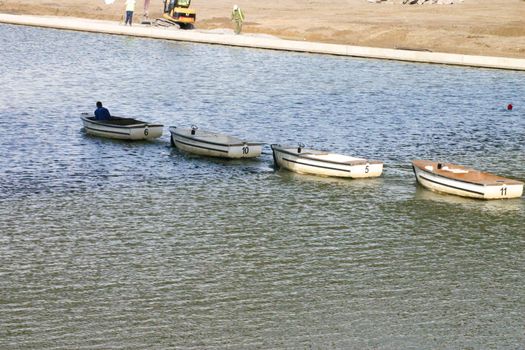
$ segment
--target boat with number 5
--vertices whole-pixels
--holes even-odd
[[[171,145],[183,151],[199,155],[224,158],[253,158],[261,155],[263,143],[246,141],[239,138],[219,133],[201,130],[194,125],[190,128],[180,128],[173,126],[169,128],[171,135]]]
[[[271,146],[273,153],[274,161],[277,167],[281,167],[291,171],[299,173],[326,176],[352,178],[364,178],[377,177],[382,174],[383,164],[381,161],[358,158],[340,154],[306,148],[302,143],[297,147],[273,144]]]
[[[516,198],[522,196],[524,183],[516,180],[510,179],[458,165],[449,163],[443,163],[426,160],[414,160],[412,163],[417,182],[429,190],[466,197],[482,199],[499,199]]]
[[[157,138],[161,136],[163,131],[163,125],[159,124],[152,124],[131,118],[113,117],[107,120],[96,120],[95,117],[87,113],[82,113],[81,118],[86,132],[92,135],[116,139],[129,140],[147,140]]]

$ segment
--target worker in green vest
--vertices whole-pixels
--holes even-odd
[[[238,5],[234,5],[233,8],[231,16],[231,20],[235,22],[235,34],[240,34],[240,33],[242,29],[242,24],[244,20],[245,19],[244,14],[240,8],[239,9]]]

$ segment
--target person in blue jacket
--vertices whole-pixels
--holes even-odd
[[[102,103],[99,100],[96,104],[97,108],[94,112],[95,118],[95,120],[107,120],[111,119],[111,116],[109,111],[107,108],[103,107]]]

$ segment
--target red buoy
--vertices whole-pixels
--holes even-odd
[[[513,105],[512,104],[508,104],[507,109],[508,111],[509,109],[509,111],[513,109]]]

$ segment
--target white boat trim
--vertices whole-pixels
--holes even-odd
[[[228,150],[221,149],[199,145],[194,144],[186,142],[179,140],[174,141],[185,145],[186,145],[190,147],[194,147],[212,151],[227,153],[228,153]],[[199,142],[210,144],[214,144],[203,140],[199,140]],[[177,135],[178,137],[182,137],[181,135]]]
[[[473,190],[460,187],[451,185],[444,182],[436,181],[436,180],[429,177],[424,176],[420,174],[418,175],[416,170],[414,168],[414,172],[416,172],[416,176],[421,179],[446,187],[452,188],[453,189],[476,194],[483,196],[485,195],[485,193],[480,191]],[[454,180],[452,181],[462,182],[476,186],[480,186],[467,181]],[[433,177],[443,178],[445,179],[452,180],[447,178],[436,174],[431,174],[436,176]],[[424,170],[419,169],[417,170],[422,171],[426,173]]]
[[[356,158],[354,160],[347,162],[339,162],[331,160],[317,158],[312,156],[312,154],[307,152],[305,153],[295,153],[287,151],[285,147],[278,145],[272,145],[272,149],[277,147],[279,152],[291,155],[300,158],[304,158],[310,160],[318,161],[323,163],[327,163],[341,165],[346,166],[350,165],[354,165],[371,164],[370,162],[378,162],[376,161],[369,161],[365,159]],[[340,168],[332,168],[336,170],[340,170]],[[330,154],[329,152],[325,152],[326,155]],[[323,153],[319,153],[320,156]],[[306,165],[310,165],[309,163]],[[303,164],[305,163],[300,163]]]
[[[350,172],[349,168],[348,170],[347,170],[339,168],[324,166],[316,164],[311,163],[307,163],[294,160],[286,158],[283,157],[283,160],[294,163],[312,167],[320,168],[337,171],[346,171]],[[328,163],[330,162],[325,162]]]

